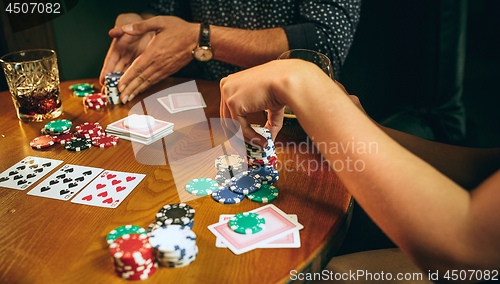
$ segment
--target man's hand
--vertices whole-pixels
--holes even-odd
[[[140,15],[133,13],[126,14],[121,14],[117,17],[114,28],[109,31],[109,35],[113,38],[111,45],[106,56],[99,80],[102,86],[104,83],[104,78],[106,74],[113,72],[124,72],[132,64],[133,60],[143,52],[153,35],[153,33],[148,33],[137,35],[133,35],[125,34],[122,29],[123,26],[132,23],[142,21],[143,19]]]
[[[192,59],[192,51],[198,43],[200,25],[195,23],[189,23],[177,17],[171,16],[158,16],[150,19],[123,26],[122,29],[125,35],[132,38],[144,36],[153,31],[154,35],[140,55],[131,64],[120,79],[118,87],[121,93],[120,98],[123,103],[129,101],[152,85],[173,74],[189,63]]]

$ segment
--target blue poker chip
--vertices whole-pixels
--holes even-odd
[[[261,183],[264,184],[269,184],[271,185],[278,181],[279,177],[279,172],[274,167],[270,166],[252,166],[248,171],[252,174],[257,174],[262,177],[261,178]]]
[[[231,191],[227,186],[221,186],[211,194],[214,200],[222,204],[235,204],[241,202],[245,197],[245,195]]]
[[[233,177],[230,181],[229,186],[232,191],[237,193],[246,195],[252,193],[260,189],[261,183],[261,176],[257,174],[251,174],[248,170]]]
[[[220,186],[228,186],[231,178],[238,174],[242,172],[242,170],[236,168],[234,169],[221,168],[218,172],[214,178],[214,180],[216,180]]]

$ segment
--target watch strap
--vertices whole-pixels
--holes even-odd
[[[200,33],[199,42],[199,46],[210,46],[210,28],[209,24],[205,23],[201,23],[200,26]]]

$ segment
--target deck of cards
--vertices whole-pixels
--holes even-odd
[[[151,116],[147,115],[133,114],[127,117],[108,125],[106,129],[107,133],[111,134],[123,139],[148,145],[172,133],[174,125],[173,123],[164,121],[158,120]]]
[[[184,93],[179,93],[171,94],[165,97],[159,98],[157,99],[161,105],[165,107],[171,114],[175,113],[190,110],[202,108],[207,107],[201,93],[197,92],[186,92]]]
[[[251,211],[250,212],[255,213],[264,218],[266,224],[262,231],[252,234],[241,234],[234,231],[228,225],[230,218],[234,215],[221,215],[218,223],[208,226],[208,229],[217,237],[216,242],[216,247],[222,248],[227,247],[234,253],[238,255],[257,248],[296,248],[300,247],[300,238],[299,231],[304,227],[298,221],[296,215],[288,215],[272,204],[270,204]]]

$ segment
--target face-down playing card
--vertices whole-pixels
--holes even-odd
[[[39,180],[44,176],[61,164],[63,161],[51,159],[36,157],[28,156],[19,162],[9,168],[0,174],[0,187],[4,187],[13,189],[24,190],[26,189]]]
[[[143,174],[138,174],[125,172],[109,171],[104,171],[70,202],[74,203],[110,208],[116,208],[132,191],[142,180],[146,176]]]
[[[56,199],[61,200],[68,200],[70,199],[98,175],[103,171],[103,169],[69,164],[66,164],[56,172],[39,184],[27,194],[31,195]]]

